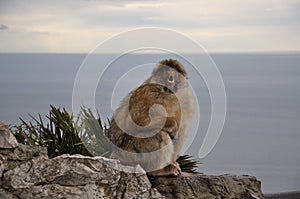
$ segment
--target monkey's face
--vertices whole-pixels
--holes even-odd
[[[157,75],[159,80],[159,83],[163,86],[165,91],[173,93],[175,93],[181,88],[182,84],[186,79],[187,78],[176,69],[178,68],[174,68],[169,66],[162,66],[161,64],[159,71]]]
[[[175,60],[170,59],[168,60],[162,60],[154,70],[151,78],[153,82],[151,83],[157,83],[164,87],[164,90],[168,92],[174,93],[178,91],[185,83],[186,77],[186,73],[183,67],[179,62]]]
[[[178,76],[178,72],[173,68],[169,67],[165,67],[163,73],[162,78],[163,82],[162,82],[164,86],[171,90],[171,91],[176,92],[177,90],[177,85],[179,82]]]

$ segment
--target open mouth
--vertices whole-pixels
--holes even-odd
[[[173,76],[170,76],[167,81],[167,87],[171,89],[173,89],[175,86],[175,80]]]
[[[174,83],[174,79],[173,76],[170,76],[168,80],[168,83]]]

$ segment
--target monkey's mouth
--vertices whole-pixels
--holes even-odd
[[[167,86],[172,89],[173,88],[175,87],[175,81],[173,76],[169,76],[167,83]]]

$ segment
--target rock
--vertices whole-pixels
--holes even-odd
[[[10,170],[23,164],[31,160],[35,157],[41,157],[45,159],[48,159],[47,153],[47,149],[42,147],[36,146],[31,146],[20,144],[18,144],[18,147],[13,149],[0,149],[0,164],[1,162],[0,169],[0,174],[1,172],[1,167],[3,167],[3,170]]]
[[[3,123],[0,123],[0,148],[8,148],[6,149],[15,148],[18,146],[18,143],[15,137],[13,136],[8,127],[9,126]]]
[[[119,161],[100,157],[87,157],[79,155],[65,155],[50,159],[44,154],[46,149],[21,145],[12,154],[20,154],[20,162],[10,167],[8,162],[5,167],[6,168],[2,174],[0,190],[0,195],[12,195],[21,198],[110,198],[165,198],[156,190],[151,188],[151,184],[146,175],[145,171],[140,167],[130,167],[121,165]],[[3,154],[9,155],[6,150],[0,150],[0,154],[5,157]],[[9,158],[6,157],[6,162],[10,161]],[[9,156],[15,159],[15,155]]]
[[[0,198],[3,199],[8,199],[17,198],[15,197],[14,196],[12,193],[8,192],[0,187]]]
[[[4,169],[4,161],[1,159],[5,159],[1,156],[0,157],[0,178],[2,176]]]
[[[80,155],[64,155],[51,159],[48,158],[46,148],[35,146],[30,146],[19,144],[15,147],[8,148],[0,147],[0,198],[8,199],[11,198],[70,198],[74,199],[79,198],[150,198],[156,199],[167,198],[203,198],[207,199],[214,198],[237,198],[241,199],[260,198],[264,198],[261,192],[260,183],[255,177],[228,175],[214,176],[201,174],[197,175],[184,175],[177,177],[151,177],[149,180],[144,170],[139,166],[133,167],[121,165],[119,161],[100,157],[87,157]],[[7,127],[1,125],[1,131],[10,133]]]
[[[168,198],[172,198],[183,199],[187,198],[208,199],[224,198],[237,199],[259,199],[264,197],[261,191],[261,183],[255,177],[249,176],[223,175],[217,176],[200,174],[194,175],[189,175],[183,174],[182,176],[176,177],[160,177],[150,178],[150,180],[153,185],[160,193]]]

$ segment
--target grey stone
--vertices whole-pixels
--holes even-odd
[[[27,162],[31,160],[35,157],[41,157],[47,159],[48,159],[47,153],[47,149],[42,147],[36,146],[31,146],[20,144],[19,144],[17,148],[11,149],[0,149],[0,164],[1,162],[0,171],[1,174],[1,167],[3,167],[3,170],[10,170],[21,165],[22,164]]]
[[[3,199],[7,199],[18,198],[16,196],[9,192],[5,190],[0,187],[0,198]]]
[[[8,148],[6,149],[15,148],[18,146],[18,143],[15,137],[13,136],[8,127],[9,126],[3,123],[0,123],[0,148]]]
[[[53,198],[113,198],[163,198],[157,191],[153,189],[144,171],[142,173],[140,167],[129,167],[121,165],[118,160],[113,160],[101,157],[87,157],[79,155],[64,155],[52,159],[48,159],[43,156],[33,157],[31,160],[3,173],[2,187],[6,190],[17,195],[21,198]]]
[[[155,199],[168,198],[191,198],[220,199],[222,198],[251,199],[263,198],[261,191],[261,183],[255,177],[249,176],[224,175],[214,176],[201,174],[197,175],[185,174],[178,177],[154,177],[148,178],[145,172],[140,166],[132,167],[123,165],[117,160],[109,159],[102,157],[88,157],[80,155],[64,155],[51,159],[48,158],[46,148],[35,146],[29,146],[20,144],[15,148],[0,148],[0,198],[70,198],[74,199],[79,198],[134,198],[138,199],[151,198]]]
[[[3,158],[0,154],[0,177],[1,177],[3,172],[5,168],[4,167],[4,156]]]
[[[217,176],[200,174],[195,175],[187,174],[183,174],[182,176],[176,177],[161,177],[149,178],[155,188],[163,195],[169,198],[183,199],[187,198],[208,199],[219,199],[223,198],[236,199],[260,199],[264,197],[261,191],[261,182],[252,176],[248,176],[225,175],[221,175]]]

